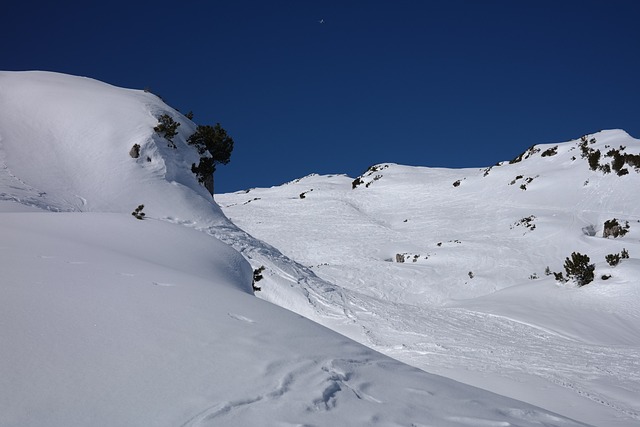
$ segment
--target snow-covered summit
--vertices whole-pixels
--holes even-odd
[[[191,172],[191,165],[199,159],[196,150],[186,144],[186,139],[195,129],[195,124],[150,92],[119,88],[92,79],[47,72],[0,72],[0,181],[11,187],[11,191],[0,195],[4,199],[14,199],[22,203],[57,211],[110,212],[129,213],[139,204],[145,205],[148,216],[203,222],[224,218],[210,201],[210,197]],[[167,114],[180,124],[173,148],[153,130],[162,114]],[[140,146],[140,156],[134,159],[128,154],[135,144]]]

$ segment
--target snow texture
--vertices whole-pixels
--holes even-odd
[[[390,166],[362,178],[366,183],[352,190],[352,178],[311,176],[285,186],[217,197],[231,222],[189,171],[198,154],[184,142],[196,125],[151,93],[114,87],[94,80],[46,72],[0,72],[0,426],[156,425],[161,426],[322,426],[326,425],[437,426],[525,426],[632,425],[638,421],[638,294],[637,204],[626,191],[637,187],[637,175],[600,176],[565,159],[573,143],[561,145],[551,163],[516,164],[490,173]],[[565,255],[579,248],[596,260],[597,281],[581,289],[544,277],[536,281],[522,277],[550,265],[557,271]],[[161,114],[168,114],[181,124],[174,148],[152,130]],[[598,237],[602,221],[613,216],[631,223],[630,233],[616,240]],[[638,143],[620,131],[597,134],[598,144],[625,142],[630,152]],[[603,263],[603,254],[626,247],[632,256],[614,268]],[[539,176],[523,190],[503,182],[513,172]],[[555,188],[588,174],[590,184],[567,195]],[[251,290],[253,268],[266,266],[258,299]],[[535,215],[535,230],[514,225],[523,215]],[[144,203],[145,220],[135,219],[130,212]],[[134,143],[141,147],[138,159],[128,155]],[[581,232],[589,225],[597,232],[593,237]],[[403,254],[404,263],[393,263],[396,254]]]

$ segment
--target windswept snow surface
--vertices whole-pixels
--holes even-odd
[[[611,150],[630,155],[640,155],[640,142],[619,129],[590,134],[585,139],[533,147],[513,162],[504,162],[489,168],[456,170],[383,164],[374,166],[356,180],[342,175],[325,176],[311,175],[281,186],[215,196],[228,218],[253,236],[276,247],[298,265],[285,267],[253,252],[252,265],[265,265],[262,297],[299,312],[377,350],[419,368],[540,406],[572,418],[598,426],[640,426],[640,204],[638,197],[640,170],[625,164],[628,174],[604,173],[616,156]],[[595,281],[579,289],[574,282],[560,283],[544,271],[564,272],[563,263],[573,251],[588,255],[595,266]],[[603,238],[604,222],[614,218],[630,228],[625,236]],[[618,254],[625,248],[631,256],[613,268],[605,260],[606,254]],[[599,168],[592,170],[585,155],[600,150]]]
[[[252,267],[256,262],[269,261],[269,278],[264,285],[292,283],[279,294],[299,310],[324,320],[330,315],[339,323],[352,307],[341,288],[317,278],[311,270],[291,260],[271,246],[253,238],[229,222],[188,171],[196,156],[184,141],[195,125],[150,93],[117,88],[89,79],[42,72],[0,73],[0,362],[0,425],[5,426],[221,426],[356,426],[571,426],[584,425],[552,412],[419,370],[381,354],[287,310],[255,297],[251,291]],[[174,150],[153,131],[158,116],[167,112],[181,125]],[[129,215],[138,204],[144,204],[147,219],[140,221]],[[135,160],[128,155],[133,144],[141,145],[141,156]],[[243,252],[244,256],[212,236],[217,235]],[[339,299],[323,298],[335,291]]]

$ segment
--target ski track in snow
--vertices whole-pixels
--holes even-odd
[[[640,412],[609,396],[595,392],[590,378],[607,378],[610,383],[623,384],[640,396],[640,360],[637,349],[620,348],[583,344],[562,335],[504,317],[456,308],[438,308],[396,303],[355,292],[324,281],[306,268],[283,256],[279,252],[242,231],[227,229],[225,233],[211,229],[210,233],[233,246],[251,260],[277,268],[277,274],[298,285],[315,311],[313,319],[336,329],[380,352],[427,371],[437,366],[439,373],[449,376],[461,367],[487,375],[494,375],[517,382],[525,381],[523,373],[547,381],[632,419],[640,421]],[[348,333],[342,328],[344,324],[358,326],[360,333]],[[228,410],[238,405],[229,404],[213,412]]]
[[[429,237],[434,243],[441,240],[436,251],[455,250],[473,257],[474,271],[522,271],[522,265],[509,259],[539,259],[542,270],[550,254],[567,255],[567,230],[576,230],[570,237],[601,253],[608,247],[617,250],[632,243],[585,236],[581,229],[588,225],[597,226],[605,219],[623,215],[632,220],[638,219],[637,207],[629,205],[629,192],[603,191],[597,176],[571,209],[541,203],[535,196],[529,203],[523,196],[533,193],[543,178],[537,176],[526,191],[510,186],[513,199],[504,200],[487,210],[473,208],[478,202],[477,192],[459,193],[454,198],[431,195],[439,202],[436,210],[415,202],[415,195],[427,192],[417,184],[415,188],[389,189],[394,205],[388,205],[376,192],[358,200],[351,189],[331,193],[335,185],[323,193],[321,177],[303,187],[315,188],[296,209],[294,198],[278,202],[288,191],[295,195],[303,186],[289,190],[285,187],[252,190],[253,194],[233,193],[217,199],[230,219],[249,232],[256,230],[290,257],[319,267],[309,268],[284,256],[280,251],[244,232],[216,228],[209,232],[243,253],[253,266],[265,265],[272,281],[261,296],[304,315],[396,359],[425,370],[478,386],[497,383],[493,390],[541,406],[545,403],[561,414],[565,407],[558,399],[545,399],[546,389],[571,400],[567,407],[582,405],[602,407],[590,413],[612,421],[610,425],[634,425],[640,422],[640,402],[633,396],[640,396],[640,350],[638,345],[612,345],[586,341],[550,328],[502,315],[422,301],[411,302],[412,284],[397,280],[383,289],[384,277],[366,277],[368,267],[380,275],[394,275],[393,270],[401,267],[405,278],[412,267],[411,261],[399,266],[393,263],[366,264],[368,232],[378,235],[372,243],[406,241],[400,227],[388,221],[401,216],[410,224],[417,220],[442,234]],[[537,226],[546,228],[543,233],[526,229],[504,233],[504,226],[534,212]],[[628,320],[637,311],[630,301],[618,301],[614,307],[624,308]],[[296,289],[286,296],[277,289],[284,277]],[[458,222],[453,234],[446,211],[467,222]],[[506,248],[506,259],[484,251]],[[307,307],[290,297],[297,292],[307,301]],[[340,247],[340,233],[355,243]],[[537,395],[521,385],[529,383],[538,388]],[[580,409],[563,414],[580,419]],[[243,198],[255,199],[257,203],[244,207]],[[582,421],[593,422],[587,414],[582,414]],[[394,212],[394,206],[400,206],[404,213]],[[349,250],[359,252],[352,259]],[[474,185],[471,179],[461,185]],[[433,255],[422,248],[422,255]],[[476,228],[464,228],[468,222]],[[458,258],[457,263],[472,259]],[[448,264],[435,264],[445,269]],[[313,241],[316,235],[322,243]],[[375,278],[376,285],[367,282]]]
[[[73,146],[69,131],[82,123],[79,141],[101,139],[100,128],[83,119],[61,126],[59,139],[45,148],[60,148],[60,165],[46,160],[49,174],[21,158],[21,142],[35,141],[29,118],[21,134],[11,127],[14,143],[0,149],[0,200],[53,212],[129,212],[143,200],[151,217],[206,232],[238,250],[254,268],[265,266],[261,297],[296,312],[407,364],[543,407],[547,390],[552,399],[568,398],[566,412],[560,401],[550,410],[579,420],[586,402],[606,410],[592,412],[616,427],[640,424],[640,349],[637,344],[609,345],[588,342],[561,331],[498,314],[442,303],[480,297],[499,290],[496,278],[518,286],[514,273],[523,274],[519,261],[528,258],[530,267],[551,258],[546,253],[568,255],[563,239],[592,248],[600,244],[617,252],[623,243],[584,236],[579,230],[621,213],[640,220],[629,176],[615,183],[622,188],[605,186],[599,175],[576,188],[552,193],[570,208],[547,207],[555,202],[535,191],[547,177],[525,168],[525,162],[492,170],[485,182],[477,172],[389,166],[363,174],[367,183],[353,192],[350,177],[340,176],[325,189],[317,187],[328,178],[312,175],[260,195],[252,194],[224,195],[226,214],[244,230],[225,220],[187,168],[196,156],[183,139],[194,124],[183,119],[180,149],[168,155],[164,144],[157,145],[152,130],[157,114],[173,110],[146,94],[139,94],[146,102],[144,109],[134,108],[133,123],[125,123],[129,114],[111,116],[112,129],[124,132],[101,142],[118,142],[110,161],[86,162],[103,153],[84,143]],[[307,413],[336,413],[348,399],[377,404],[383,403],[383,388],[372,391],[366,375],[354,378],[370,365],[384,372],[383,363],[325,357],[299,357],[277,353],[259,373],[262,385],[240,388],[232,398],[224,394],[201,400],[178,418],[182,426],[210,426],[223,424],[236,414],[261,406],[302,404]],[[71,273],[82,272],[107,280],[110,274],[145,291],[145,296],[189,295],[189,281],[171,275],[140,274],[133,263],[112,268],[79,252],[70,257],[49,248],[34,256],[39,263]],[[564,421],[549,414],[513,409],[498,410],[494,419],[473,417],[475,409],[469,401],[444,419],[461,426],[511,426],[506,420],[527,420],[536,425],[561,425]],[[261,330],[260,312],[243,313],[244,306],[222,308],[222,318],[244,333]],[[534,212],[552,225],[543,237],[526,229],[507,230],[515,221]],[[544,170],[550,159],[534,159],[556,186],[567,181],[563,162]],[[148,149],[148,163],[130,159],[127,152],[135,141]],[[395,253],[419,254],[421,265],[390,263]],[[516,175],[535,178],[526,191],[507,184]],[[453,387],[447,380],[447,386],[433,392],[404,387],[404,391],[428,398]],[[613,310],[624,310],[628,320],[638,301],[616,301]],[[603,132],[603,139],[631,139],[618,131]],[[259,335],[246,335],[251,347],[259,343]],[[433,274],[429,288],[423,288],[425,274]],[[487,203],[499,186],[502,192],[492,203]],[[395,377],[402,368],[396,364],[389,374]],[[224,265],[219,271],[238,269],[238,265]],[[150,185],[130,189],[132,181]],[[90,174],[77,173],[91,163]],[[466,276],[471,265],[478,278]],[[31,173],[17,177],[21,167]],[[448,288],[437,283],[446,276]],[[453,181],[461,181],[460,188],[452,189]],[[254,357],[252,368],[264,361]],[[640,248],[634,239],[633,257]],[[429,232],[413,236],[421,227]],[[110,124],[100,113],[100,124]],[[46,107],[57,104],[36,102]],[[137,114],[142,111],[148,124]],[[593,422],[584,414],[582,421]]]

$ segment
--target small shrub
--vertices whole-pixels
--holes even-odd
[[[519,175],[515,177],[509,184],[509,185],[513,185],[515,184],[517,180],[521,179],[524,177],[521,175]]]
[[[455,180],[457,181],[453,182],[453,186],[456,187],[460,186],[461,182],[460,180]]]
[[[590,258],[586,255],[581,254],[577,252],[572,252],[571,258],[567,257],[564,264],[565,270],[569,279],[574,279],[579,287],[581,287],[593,281],[594,275],[595,265],[590,263]]]
[[[613,276],[610,275],[602,275],[601,278],[603,281],[606,280],[607,280]]]
[[[532,146],[529,148],[524,152],[509,162],[509,164],[512,164],[517,163],[521,161],[530,157],[541,150],[540,149],[534,146]]]
[[[547,266],[544,273],[546,276],[550,276],[552,273],[549,266]]]
[[[468,274],[469,278],[472,279],[474,278],[474,273],[471,271],[469,271]]]
[[[266,267],[262,266],[253,271],[253,278],[252,287],[254,291],[261,291],[261,287],[257,286],[256,283],[263,279],[263,277],[262,272],[266,269],[264,268]]]
[[[553,272],[554,277],[556,281],[563,282],[567,281],[566,280],[564,277],[562,272]]]
[[[625,161],[628,165],[637,169],[639,169],[640,167],[640,153],[639,155],[625,154]]]
[[[624,166],[625,162],[625,157],[620,152],[616,150],[612,150],[613,152],[613,159],[611,163],[611,168],[616,171],[616,173],[620,176],[621,171]]]
[[[523,226],[528,229],[532,231],[536,228],[534,221],[536,217],[533,215],[529,215],[531,216],[525,217],[523,218],[512,225],[511,228],[512,229],[517,226]]]
[[[557,154],[557,150],[558,146],[554,146],[554,147],[548,149],[543,152],[542,153],[541,155],[542,157],[553,156]]]
[[[185,117],[189,119],[189,120],[193,120],[194,114],[192,111],[189,111],[189,112],[185,114]]]
[[[620,261],[620,254],[609,254],[605,256],[605,259],[609,265],[613,267],[617,265]]]
[[[312,189],[306,192],[301,193],[299,196],[300,199],[302,199],[306,198],[306,194],[314,190]]]
[[[622,237],[627,233],[630,228],[628,221],[626,221],[624,226],[621,225],[615,217],[613,219],[605,221],[604,225],[603,236],[605,238],[612,236],[615,238]]]
[[[590,151],[587,157],[588,157],[588,161],[590,169],[594,171],[598,170],[601,153],[599,150],[594,150]]]
[[[622,259],[629,259],[629,253],[624,247],[620,254],[621,258]]]
[[[366,189],[367,188],[374,182],[382,178],[384,176],[382,175],[378,174],[373,177],[372,181],[369,182],[365,184]]]
[[[354,189],[358,187],[359,185],[364,184],[364,181],[359,177],[352,181],[352,189]]]
[[[534,273],[530,275],[529,278],[531,280],[535,280],[539,278],[537,274],[538,273]]]
[[[177,148],[173,142],[173,138],[177,135],[177,129],[180,125],[180,123],[175,122],[172,117],[167,114],[163,114],[157,119],[159,120],[158,125],[154,127],[154,131],[164,137],[168,142],[169,147],[173,148]]]
[[[145,216],[145,213],[141,211],[144,209],[144,205],[142,204],[141,203],[132,213],[132,215],[139,220],[143,220]]]

